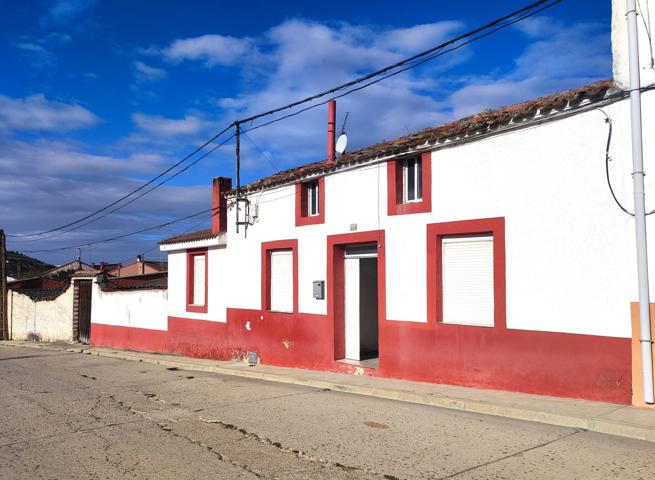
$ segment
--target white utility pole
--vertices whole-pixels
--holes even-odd
[[[627,17],[629,52],[629,76],[632,146],[633,168],[633,187],[637,254],[640,330],[640,339],[642,362],[644,401],[650,404],[654,403],[652,343],[650,324],[650,307],[645,203],[642,132],[641,99],[641,87],[639,65],[639,53],[636,4],[636,0],[627,0]]]

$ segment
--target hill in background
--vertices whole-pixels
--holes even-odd
[[[41,261],[15,251],[7,251],[7,275],[16,279],[23,278],[29,278],[37,276],[46,271],[55,267],[55,266]]]

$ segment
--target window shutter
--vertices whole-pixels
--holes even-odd
[[[486,326],[494,326],[494,287],[493,236],[469,236],[467,237],[446,237],[442,239],[442,283],[443,305],[443,322],[447,323]]]
[[[195,305],[205,305],[205,255],[195,255],[193,258],[193,295],[193,299],[192,303]]]
[[[273,251],[270,255],[270,283],[270,310],[274,311],[289,312],[293,312],[293,253],[289,250],[284,250],[280,251]]]

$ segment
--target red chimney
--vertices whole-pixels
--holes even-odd
[[[336,113],[336,100],[330,100],[327,105],[328,105],[328,125],[327,148],[327,161],[331,163],[335,158],[335,135]]]
[[[232,186],[232,182],[231,178],[223,177],[214,177],[212,184],[212,215],[211,230],[212,234],[223,233],[227,231],[227,201],[225,195],[227,191],[231,190]]]

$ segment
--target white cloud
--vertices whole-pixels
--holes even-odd
[[[435,46],[453,37],[455,33],[463,30],[463,23],[455,21],[444,21],[435,23],[416,25],[411,27],[391,30],[385,33],[379,40],[379,45],[390,50],[403,52],[411,55]]]
[[[95,0],[56,0],[48,10],[48,15],[50,20],[55,23],[60,23],[68,21],[89,8],[95,3]]]
[[[240,60],[250,47],[250,41],[247,39],[243,39],[215,34],[210,34],[197,37],[175,40],[169,46],[161,51],[165,59],[173,63],[177,63],[185,60],[194,61],[199,61],[210,67],[218,65],[231,65]]]
[[[63,224],[104,206],[142,184],[148,178],[172,163],[174,159],[152,154],[136,154],[119,156],[88,153],[83,146],[64,141],[39,140],[31,143],[0,135],[0,202],[0,217],[8,233],[27,233]],[[24,250],[50,248],[106,238],[137,230],[206,209],[210,202],[210,185],[194,186],[174,186],[166,185],[149,194],[146,201],[138,201],[117,212],[83,228],[51,239],[36,241],[8,239],[9,249]],[[104,244],[93,249],[82,249],[86,261],[118,261],[149,249],[154,245],[153,236],[170,236],[203,221],[197,228],[204,228],[209,222],[208,218],[201,217],[154,233],[147,238],[140,236],[127,238],[121,241]],[[59,263],[73,258],[75,249],[53,254],[42,253],[33,255]]]
[[[90,111],[79,105],[49,100],[42,94],[36,94],[21,99],[0,95],[0,130],[11,130],[53,132],[64,132],[92,126],[99,122],[99,118]]]
[[[137,112],[132,115],[133,121],[139,130],[146,134],[166,138],[177,136],[192,136],[200,134],[208,128],[208,123],[197,115],[190,114],[178,119],[165,118],[159,115],[151,115]]]
[[[460,89],[454,92],[447,100],[455,117],[473,114],[486,109],[519,102],[586,84],[611,75],[611,58],[609,32],[607,27],[599,24],[582,22],[564,24],[547,16],[529,19],[517,24],[516,29],[526,35],[529,41],[524,49],[514,60],[514,67],[501,74],[468,78]]]
[[[149,81],[153,81],[162,79],[167,76],[167,72],[163,69],[155,67],[150,66],[140,61],[134,61],[133,65],[135,72],[136,80],[140,82]]]
[[[20,42],[15,44],[16,47],[26,53],[29,57],[33,66],[38,67],[43,67],[52,65],[55,61],[55,56],[47,49],[38,43],[26,41],[24,42]]]

